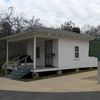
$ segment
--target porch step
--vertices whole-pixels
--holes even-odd
[[[8,76],[8,77],[13,79],[17,79],[17,80],[22,78],[29,73],[30,73],[30,70],[15,70],[9,75]]]
[[[26,65],[28,66],[22,65],[18,67],[18,70],[29,70],[33,68],[33,66],[31,65]]]

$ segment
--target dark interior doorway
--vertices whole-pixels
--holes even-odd
[[[53,54],[52,56],[53,52],[53,41],[51,40],[46,40],[45,43],[45,66],[48,67],[52,67],[53,65]]]

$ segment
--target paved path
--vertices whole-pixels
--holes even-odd
[[[0,91],[0,100],[100,100],[100,92],[74,92],[60,93],[51,93],[37,92],[26,92],[12,91]]]
[[[97,84],[97,81],[95,77],[96,77],[97,73],[97,71],[90,71],[88,72],[81,73],[75,74],[74,74],[58,77],[46,79],[34,81],[26,82],[18,81],[5,78],[2,78],[1,76],[0,81],[0,90],[4,90],[19,91],[34,92],[82,92],[86,91],[84,92],[89,91],[100,91],[100,84]]]

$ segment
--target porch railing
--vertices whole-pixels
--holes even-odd
[[[26,61],[24,63],[26,67],[27,65],[27,57],[30,57],[28,56],[25,57],[17,61],[17,69],[20,64],[21,66],[21,63],[20,62],[24,60]]]
[[[7,68],[9,68],[9,66],[12,70],[13,72],[15,69],[19,69],[19,68],[21,65],[21,61],[25,60],[24,61],[24,66],[27,66],[27,57],[28,57],[30,56],[25,56],[25,57],[19,60],[19,58],[22,56],[19,56],[13,59],[7,63],[4,63],[1,68],[4,69],[5,69],[5,73],[7,74],[6,70],[7,72]]]
[[[8,65],[15,62],[19,59],[20,56],[17,57],[9,61],[7,65],[7,63],[5,63],[0,67],[3,69]]]

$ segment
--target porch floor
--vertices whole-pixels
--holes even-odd
[[[56,71],[60,69],[56,67],[57,68],[53,67],[51,67],[47,68],[49,67],[46,67],[42,68],[37,68],[33,70],[32,68],[31,72],[43,72],[52,71]]]
[[[21,66],[18,68],[23,69],[32,69],[29,71],[34,72],[43,72],[52,71],[56,71],[60,69],[57,67],[51,67],[43,66],[45,67],[41,66],[42,67],[37,66],[36,69],[33,69],[33,66]],[[12,70],[13,69],[12,66],[11,65],[7,67],[7,69],[11,69]],[[17,70],[17,67],[13,68],[16,70]]]

